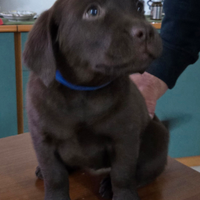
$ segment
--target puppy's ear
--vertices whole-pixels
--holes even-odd
[[[55,35],[55,31],[57,31],[57,27],[54,28],[55,23],[54,25],[51,9],[42,14],[36,22],[34,26],[29,35],[28,39],[26,43],[25,48],[23,55],[23,60],[25,65],[31,70],[38,75],[46,86],[47,86],[54,80],[56,69],[56,64],[53,47],[54,43]]]

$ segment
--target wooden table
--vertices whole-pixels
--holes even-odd
[[[31,141],[30,134],[27,133],[16,136],[0,139],[0,200],[43,200],[44,196],[44,190],[43,181],[36,178],[34,174],[37,162]],[[200,174],[197,172],[179,163],[173,159],[169,158],[168,161],[168,166],[163,174],[155,181],[146,187],[139,189],[139,195],[142,200],[200,200]],[[103,200],[99,197],[98,192],[99,178],[91,176],[82,172],[78,172],[70,177],[70,192],[71,200]]]

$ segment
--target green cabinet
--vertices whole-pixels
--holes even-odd
[[[23,64],[22,68],[23,86],[23,120],[24,128],[24,132],[28,132],[29,131],[28,126],[28,122],[26,108],[26,87],[28,82],[29,72],[29,71]],[[23,52],[26,41],[28,37],[28,33],[24,32],[22,33],[21,34],[22,49],[22,53]]]
[[[14,37],[14,33],[0,33],[0,138],[13,135],[17,135],[17,112],[16,93],[16,85],[15,64],[15,56]]]
[[[170,140],[169,155],[173,157],[182,157],[195,156],[200,155],[200,59],[195,64],[188,67],[179,78],[176,85],[173,89],[168,91],[158,102],[156,110],[157,115],[163,120],[171,120],[170,136]]]

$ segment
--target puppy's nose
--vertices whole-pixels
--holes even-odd
[[[153,27],[149,24],[146,24],[142,25],[136,25],[132,27],[131,32],[132,33],[130,33],[133,38],[139,40],[137,41],[142,42],[146,40],[150,40],[154,38],[155,33]]]
[[[131,31],[131,35],[134,39],[138,39],[136,40],[142,41],[146,40],[147,34],[147,32],[145,28],[143,27],[132,27]]]

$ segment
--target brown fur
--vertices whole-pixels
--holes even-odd
[[[103,182],[100,191],[103,196],[113,193],[113,200],[139,200],[136,188],[153,180],[162,172],[166,163],[168,144],[168,132],[156,117],[152,121],[149,117],[144,100],[137,88],[129,79],[128,74],[136,72],[143,72],[148,66],[161,52],[161,41],[156,31],[146,22],[142,12],[138,11],[138,0],[103,0],[99,1],[83,0],[57,0],[55,4],[38,19],[29,36],[24,53],[24,61],[28,68],[32,71],[29,79],[27,97],[27,106],[29,121],[29,125],[41,172],[45,185],[45,200],[69,200],[68,169],[76,167],[83,168],[91,168],[97,170],[111,167],[110,178]],[[65,79],[76,85],[98,86],[111,81],[110,85],[95,91],[74,91],[55,81],[55,70],[59,70]],[[97,16],[88,16],[88,10],[92,5],[97,6],[101,13]],[[108,187],[112,182],[112,188]]]

